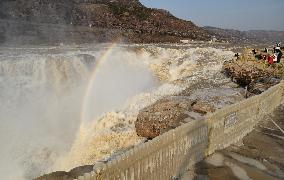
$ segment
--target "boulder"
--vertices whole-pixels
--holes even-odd
[[[155,138],[163,133],[175,128],[189,121],[188,116],[189,118],[188,112],[192,110],[191,104],[192,102],[185,97],[181,96],[182,97],[169,97],[158,101],[152,105],[141,110],[138,115],[137,120],[135,124],[136,131],[139,136],[150,138]]]
[[[248,91],[254,94],[259,94],[266,90],[270,87],[275,85],[279,83],[284,76],[284,69],[282,64],[279,64],[267,65],[265,61],[257,61],[253,56],[253,60],[249,55],[244,55],[243,60],[232,61],[228,61],[223,64],[223,72],[233,79],[232,80],[241,86],[244,87],[248,86]]]
[[[238,84],[242,86],[246,86],[255,81],[261,78],[269,76],[267,72],[255,66],[255,62],[248,62],[232,61],[228,61],[230,62],[225,62],[223,66],[223,72],[224,72],[230,77]]]

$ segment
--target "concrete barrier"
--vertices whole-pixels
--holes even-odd
[[[105,179],[110,180],[115,179],[128,180],[140,179],[155,180],[174,179],[179,177],[194,164],[200,161],[205,157],[215,152],[216,150],[225,148],[238,141],[252,131],[254,127],[263,116],[272,112],[284,99],[284,81],[259,95],[248,99],[220,110],[200,121],[195,121],[185,124],[158,137],[146,143],[142,144],[119,156],[114,158],[106,163],[99,163],[94,166],[94,170],[90,173],[84,174],[86,175],[77,178],[81,180],[98,180]]]

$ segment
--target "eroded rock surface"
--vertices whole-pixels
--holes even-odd
[[[158,136],[185,123],[196,120],[200,120],[204,119],[206,114],[212,113],[218,109],[228,105],[233,104],[240,101],[244,99],[243,92],[242,88],[235,88],[235,89],[224,87],[220,87],[218,88],[208,88],[200,89],[193,91],[191,95],[185,96],[179,96],[167,97],[163,99],[158,101],[152,105],[141,110],[139,114],[135,123],[136,132],[140,136],[149,138],[153,138]]]
[[[188,98],[184,97],[169,97],[158,101],[152,105],[142,110],[139,114],[135,123],[136,132],[140,136],[149,138],[153,138],[169,130],[177,127],[184,123],[186,118],[188,118],[187,112],[192,111],[191,102]]]

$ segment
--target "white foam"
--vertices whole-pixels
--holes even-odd
[[[212,78],[219,70],[223,61],[229,59],[233,53],[229,51],[224,51],[213,48],[187,48],[170,46],[165,48],[149,45],[136,52],[119,47],[114,54],[116,59],[128,67],[134,67],[138,64],[149,68],[141,74],[152,78],[152,74],[162,81],[157,84],[151,84],[152,81],[146,81],[145,88],[140,87],[133,93],[128,94],[115,106],[100,112],[96,122],[86,121],[80,124],[81,103],[86,87],[85,80],[89,79],[91,71],[90,64],[77,57],[80,53],[97,56],[103,53],[96,47],[89,47],[75,48],[71,47],[34,48],[28,49],[22,48],[17,50],[5,49],[5,53],[0,56],[0,97],[1,101],[0,118],[1,122],[0,131],[0,144],[8,144],[10,148],[1,148],[1,154],[10,158],[0,162],[5,169],[0,167],[1,175],[6,173],[8,178],[11,174],[7,173],[16,171],[25,178],[29,178],[55,170],[69,170],[76,166],[87,164],[93,164],[100,159],[107,158],[114,153],[143,142],[145,138],[137,137],[135,130],[134,123],[140,110],[150,105],[164,96],[178,94],[188,86],[201,78]],[[174,82],[180,79],[188,79],[182,85]],[[123,83],[125,92],[132,84]],[[101,83],[110,83],[107,81],[101,81]],[[112,73],[111,69],[105,72]],[[11,148],[18,151],[10,151]],[[136,72],[128,71],[134,74]]]
[[[113,153],[142,142],[144,139],[137,136],[135,130],[134,123],[138,114],[141,109],[150,105],[164,96],[178,94],[187,86],[176,85],[173,81],[178,79],[187,77],[190,74],[198,71],[202,71],[202,75],[208,77],[208,73],[206,73],[195,65],[200,59],[209,58],[204,64],[207,65],[207,62],[215,63],[214,68],[216,73],[223,59],[228,60],[232,54],[231,52],[225,52],[212,48],[175,49],[150,46],[151,47],[144,48],[138,52],[139,56],[131,54],[126,57],[134,57],[140,60],[150,68],[157,77],[162,77],[162,84],[150,91],[141,93],[131,97],[123,105],[116,109],[116,111],[106,113],[96,120],[96,122],[83,124],[76,141],[67,156],[60,159],[55,166],[53,170],[68,170],[73,167],[86,164],[94,164],[97,160],[109,157]],[[212,56],[207,57],[208,53]]]

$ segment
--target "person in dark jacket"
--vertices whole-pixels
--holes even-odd
[[[278,52],[277,59],[277,63],[280,63],[283,53],[282,52],[280,49],[276,49],[277,54]]]
[[[256,53],[256,49],[253,49],[252,52],[255,56]]]
[[[266,47],[264,50],[264,53],[268,53],[268,49]]]
[[[239,54],[239,53],[236,53],[235,56],[238,60],[240,55]]]

